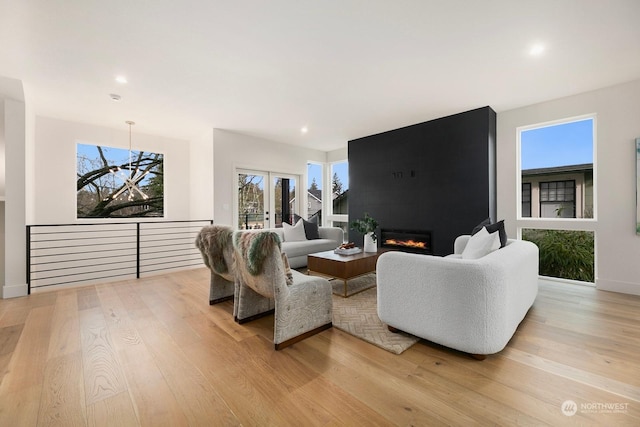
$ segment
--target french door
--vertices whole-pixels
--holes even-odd
[[[299,213],[300,199],[297,193],[298,176],[273,172],[258,171],[254,170],[238,169],[236,174],[237,190],[236,216],[238,229],[257,229],[282,227],[282,221],[293,223]]]

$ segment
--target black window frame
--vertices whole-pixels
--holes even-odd
[[[544,204],[559,203],[572,203],[573,211],[573,216],[570,218],[576,218],[576,180],[543,181],[539,182],[539,192],[540,218],[543,211],[542,207]],[[571,188],[571,192],[567,193],[567,188]],[[567,198],[567,194],[571,196],[571,198]],[[567,186],[568,182],[572,185]],[[545,188],[546,186],[546,195],[545,197]],[[553,190],[553,197],[551,195]],[[561,192],[557,190],[562,190]]]

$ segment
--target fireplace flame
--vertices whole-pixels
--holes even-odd
[[[410,240],[409,240],[408,240],[387,239],[386,241],[385,239],[385,244],[393,246],[400,246],[405,247],[422,249],[426,249],[426,244],[425,242]]]

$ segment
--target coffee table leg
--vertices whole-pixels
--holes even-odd
[[[343,279],[344,285],[344,292],[343,297],[346,298],[348,297],[347,292],[347,280],[345,279]]]

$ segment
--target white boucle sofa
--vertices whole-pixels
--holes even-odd
[[[281,246],[282,252],[286,254],[291,268],[298,268],[307,266],[307,255],[313,253],[335,249],[343,243],[343,239],[344,233],[342,229],[337,227],[319,227],[318,230],[320,239],[316,239],[301,241],[294,241],[288,242],[286,241],[283,228],[270,228],[257,231],[273,231],[278,234],[282,242]]]
[[[480,359],[503,350],[536,298],[538,287],[538,247],[531,242],[509,239],[506,246],[478,259],[461,259],[460,256],[470,236],[457,237],[454,246],[454,255],[442,257],[396,252],[386,252],[379,257],[377,264],[377,293],[379,318],[392,329],[401,330],[441,345],[469,353]]]

